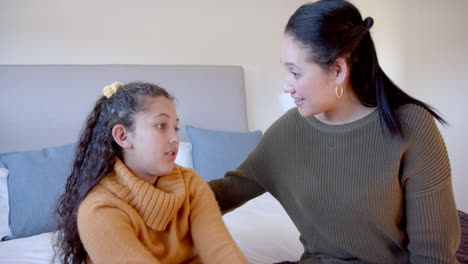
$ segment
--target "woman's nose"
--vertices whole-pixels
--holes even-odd
[[[288,82],[284,82],[283,85],[282,89],[284,93],[293,93],[294,89]]]

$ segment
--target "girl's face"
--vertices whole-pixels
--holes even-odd
[[[157,97],[147,97],[143,100],[144,104],[144,111],[137,113],[134,117],[134,127],[132,131],[128,131],[128,139],[132,146],[128,149],[124,149],[124,162],[135,175],[140,178],[148,181],[155,180],[157,176],[161,176],[170,173],[173,168],[179,145],[178,126],[178,117],[173,103],[168,99],[162,96]]]
[[[283,87],[283,91],[290,94],[298,108],[299,113],[304,117],[308,117],[313,115],[332,110],[338,102],[335,93],[336,79],[331,71],[327,72],[322,67],[317,64],[306,61],[307,55],[306,50],[293,37],[286,35],[283,42],[281,61],[286,71],[286,77]]]

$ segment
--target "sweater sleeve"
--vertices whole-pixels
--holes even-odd
[[[259,180],[259,175],[264,175],[269,163],[268,156],[272,153],[269,148],[269,142],[276,140],[271,135],[271,127],[264,134],[252,152],[248,156],[238,167],[236,170],[226,172],[224,178],[212,180],[208,183],[213,192],[214,193],[219,206],[223,214],[239,207],[243,204],[267,191]]]
[[[155,264],[160,263],[145,247],[138,239],[134,229],[133,229],[127,214],[118,208],[90,203],[85,203],[80,206],[77,222],[78,228],[81,241],[87,253],[93,264],[122,263],[149,264]]]
[[[208,185],[194,170],[186,172],[192,174],[190,184],[190,205],[191,209],[190,220],[190,226],[192,238],[196,249],[203,263],[207,264],[226,263],[247,263],[247,261],[242,253],[233,240],[223,222],[220,211],[218,207],[214,196]]]
[[[241,176],[244,172],[240,168],[234,171],[228,171],[224,178],[212,180],[208,183],[215,196],[221,211],[223,212],[223,214],[233,210],[239,207],[243,204],[252,199],[266,192],[259,184],[252,180]]]
[[[271,176],[277,172],[272,165],[276,163],[283,158],[283,154],[278,149],[278,144],[288,139],[290,128],[295,126],[298,120],[303,121],[303,119],[298,113],[296,109],[291,109],[272,124],[264,133],[254,149],[237,169],[232,171],[228,171],[223,178],[210,181],[209,184],[215,196],[221,210],[224,214],[240,206],[250,200],[268,191],[272,192],[270,188],[279,184]]]
[[[460,232],[458,218],[453,193],[451,179],[451,171],[445,144],[432,116],[422,108],[418,108],[413,115],[413,119],[407,120],[410,125],[404,136],[408,138],[408,146],[403,158],[401,179],[405,190],[406,229],[408,236],[408,248],[411,254],[411,263],[458,263],[455,256],[460,240]]]

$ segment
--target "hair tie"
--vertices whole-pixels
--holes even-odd
[[[117,81],[109,85],[108,85],[103,88],[103,92],[104,96],[108,98],[109,99],[117,92],[118,88],[124,85],[124,84],[118,81]]]
[[[367,30],[368,30],[372,27],[374,22],[372,17],[367,17],[363,22],[363,23]]]

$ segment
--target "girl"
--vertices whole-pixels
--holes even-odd
[[[65,193],[60,197],[57,210],[58,218],[58,227],[56,247],[61,263],[201,263],[246,263],[245,258],[233,241],[224,225],[213,194],[207,185],[195,171],[178,166],[174,164],[179,145],[178,128],[178,120],[172,97],[163,89],[153,84],[136,82],[125,84],[117,82],[104,88],[104,95],[97,102],[89,116],[77,144],[76,156],[71,174],[67,180]]]
[[[373,24],[372,18],[362,19],[360,12],[349,2],[342,0],[323,0],[301,6],[292,16],[286,26],[281,59],[287,75],[283,91],[290,94],[297,106],[278,119],[265,133],[255,149],[235,171],[228,172],[224,178],[210,182],[222,211],[230,210],[267,191],[277,198],[300,231],[304,252],[299,263],[457,263],[455,256],[460,237],[459,223],[452,190],[450,166],[445,145],[434,120],[443,121],[428,105],[408,95],[393,83],[379,66],[374,45],[369,31]]]

